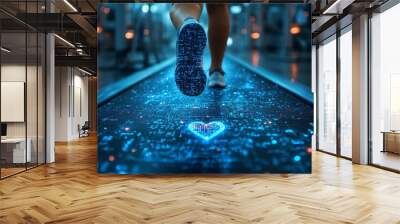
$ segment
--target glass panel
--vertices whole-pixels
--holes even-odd
[[[0,60],[1,70],[1,84],[2,102],[1,106],[2,136],[2,142],[0,145],[0,168],[2,178],[45,162],[45,91],[45,77],[44,73],[45,57],[45,35],[40,33],[21,21],[29,21],[34,24],[39,21],[31,21],[40,18],[25,13],[41,13],[45,12],[45,0],[36,1],[0,1],[0,6],[19,18],[19,20],[0,12],[0,24],[1,56]]]
[[[371,86],[372,90],[371,99],[371,119],[372,123],[371,127],[372,141],[372,163],[400,171],[400,107],[399,103],[400,87],[400,64],[398,58],[398,52],[400,52],[400,45],[397,43],[400,38],[400,32],[393,28],[398,26],[398,21],[400,21],[400,4],[380,14],[374,15],[371,20],[372,24],[372,69]]]
[[[39,34],[38,57],[39,57],[38,72],[38,164],[42,164],[45,163],[45,68],[44,70],[45,64],[45,56],[46,58],[45,49],[45,34]]]
[[[332,153],[336,153],[336,83],[336,40],[334,36],[331,41],[323,44],[318,48],[318,112],[319,118],[318,125],[318,146],[320,150],[326,151]]]
[[[27,106],[27,151],[31,150],[30,156],[30,160],[28,160],[27,167],[29,168],[37,166],[38,161],[38,143],[37,139],[38,125],[38,106],[38,86],[38,65],[39,61],[38,54],[38,34],[35,30],[31,29],[27,29],[27,92],[26,96],[27,96],[26,102]],[[36,1],[32,2],[27,2],[27,7],[26,12],[31,13],[36,13],[39,11],[37,2]],[[31,20],[38,20],[38,16],[34,16]],[[38,21],[31,21],[32,23],[36,23]]]
[[[2,26],[1,35],[1,95],[1,118],[3,129],[1,144],[1,167],[2,178],[26,170],[26,161],[30,161],[30,155],[31,151],[26,151],[26,130],[25,107],[26,79],[27,70],[26,61],[26,40],[27,42],[25,30],[10,30],[6,27]],[[7,18],[4,14],[0,17]]]
[[[28,168],[36,166],[38,157],[37,148],[37,134],[38,130],[37,120],[37,96],[38,90],[37,86],[38,66],[37,68],[38,60],[37,54],[38,52],[37,46],[38,38],[37,33],[28,31],[27,35],[28,41],[28,50],[27,79],[27,97],[26,101],[27,105],[27,142],[28,146],[27,149],[31,151],[30,155],[31,157],[28,163]]]
[[[347,157],[352,158],[352,34],[351,30],[342,35],[340,38],[340,96],[340,110],[341,132],[341,145],[340,147],[341,151],[341,155]]]

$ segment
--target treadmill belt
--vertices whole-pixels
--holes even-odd
[[[142,174],[212,173],[311,173],[311,137],[313,130],[313,106],[286,90],[230,60],[224,60],[227,87],[223,90],[207,89],[198,97],[184,96],[176,87],[174,77],[175,66],[171,66],[134,85],[99,107],[98,146],[98,169],[99,173]],[[208,132],[201,132],[205,125],[214,128]]]

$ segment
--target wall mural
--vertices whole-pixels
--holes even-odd
[[[98,173],[135,174],[223,173],[311,173],[311,137],[313,133],[313,106],[311,88],[311,19],[309,4],[215,4],[109,3],[99,4],[98,23],[99,69],[98,116]]]

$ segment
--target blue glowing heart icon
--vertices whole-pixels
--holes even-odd
[[[199,121],[194,121],[196,122],[192,122],[188,125],[188,129],[194,134],[204,140],[208,141],[222,133],[225,129],[225,125],[221,122],[217,121],[209,122],[211,123],[206,123]]]

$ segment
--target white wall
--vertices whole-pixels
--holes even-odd
[[[69,107],[68,102],[69,98],[68,94],[68,90],[70,82],[69,72],[69,68],[65,67],[56,67],[55,70],[55,141],[68,141],[68,134],[69,130],[68,119],[69,113],[68,109]]]
[[[36,76],[36,66],[29,66],[25,67],[25,65],[15,64],[6,64],[1,66],[1,81],[11,81],[26,82],[25,78],[26,78],[26,68],[27,70],[28,78],[27,99],[27,109],[28,129],[32,127],[36,131],[36,123],[37,117],[36,113],[31,112],[36,110],[37,103],[36,94],[36,80],[32,78]],[[7,122],[7,133],[8,137],[25,137],[25,122]],[[1,108],[2,110],[6,110],[8,108]],[[30,131],[28,130],[28,137],[29,137]]]
[[[72,109],[73,113],[72,126],[72,136],[77,137],[78,137],[79,133],[77,128],[78,124],[83,125],[85,121],[88,121],[88,77],[86,76],[82,76],[82,73],[79,72],[77,76],[76,73],[77,69],[76,71],[75,69],[74,81],[73,86],[74,84],[74,108]]]
[[[25,82],[25,77],[26,73],[25,68],[26,70],[25,65],[11,64],[7,65],[2,65],[1,68],[1,81],[18,81]],[[7,123],[7,137],[25,137],[25,123],[23,122],[14,122],[10,123]],[[1,110],[5,110],[7,108],[1,108]],[[29,67],[28,70],[30,70]]]
[[[70,141],[79,137],[78,129],[78,125],[83,125],[85,121],[88,121],[88,78],[81,72],[78,69],[70,67],[56,67],[56,76],[55,107],[55,141]]]
[[[1,110],[1,122],[25,122],[24,116],[25,100],[25,82],[7,82],[1,81],[1,108],[6,108]]]

